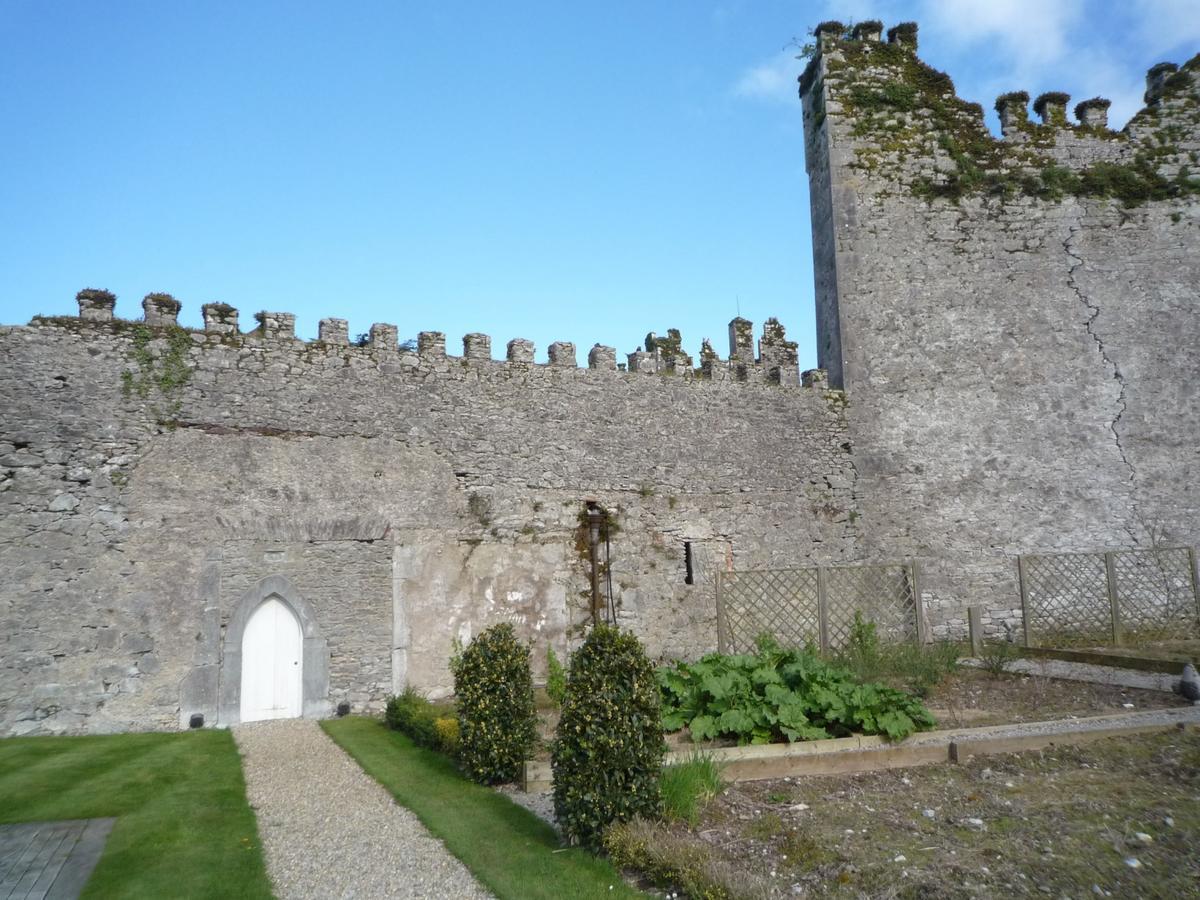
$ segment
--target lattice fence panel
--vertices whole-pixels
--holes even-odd
[[[769,633],[784,646],[801,646],[808,642],[819,643],[818,582],[817,569],[789,569],[785,570],[753,570],[720,572],[718,586],[718,610],[722,652],[739,653],[753,651],[758,634]]]
[[[1193,591],[1190,553],[1185,549],[1126,551],[1113,554],[1121,638],[1132,643],[1190,636],[1197,633],[1197,600]]]
[[[1025,592],[1024,613],[1029,641],[1040,646],[1061,646],[1103,643],[1112,640],[1111,606],[1108,594],[1105,560],[1102,554],[1063,554],[1047,556],[1029,556],[1023,558]]]
[[[878,636],[885,641],[915,640],[918,636],[917,619],[918,613],[912,571],[907,564],[778,570],[753,570],[722,572],[718,584],[718,611],[722,650],[728,653],[753,651],[756,636],[768,632],[785,646],[822,645],[821,618],[824,606],[826,647],[841,647],[848,640],[855,612],[876,623]],[[824,579],[824,598],[820,597]]]
[[[878,636],[884,641],[897,642],[917,639],[916,606],[911,571],[906,565],[835,568],[826,570],[829,646],[836,648],[846,644],[850,636],[855,611],[860,612],[863,618],[875,623]]]
[[[1023,605],[1029,642],[1042,646],[1078,646],[1159,640],[1200,635],[1200,611],[1193,574],[1191,553],[1186,549],[1169,549],[1117,551],[1109,553],[1027,556],[1020,559],[1023,579]],[[1106,557],[1111,558],[1111,579]]]

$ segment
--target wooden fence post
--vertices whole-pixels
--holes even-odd
[[[975,605],[968,607],[968,618],[969,636],[972,655],[978,658],[983,652],[984,637],[982,627],[981,606]]]
[[[1121,626],[1115,565],[1115,554],[1111,551],[1104,553],[1108,596],[1111,612],[1111,623],[1112,637],[1114,646],[1121,646]]]
[[[1024,641],[1026,647],[1035,647],[1034,637],[1032,633],[1029,596],[1028,581],[1026,570],[1026,557],[1020,554],[1017,559],[1019,587],[1021,600]]]
[[[729,640],[727,631],[728,629],[723,600],[723,587],[725,572],[719,569],[716,574],[716,599],[717,621],[718,652],[723,654],[728,653]]]
[[[918,643],[922,645],[929,643],[930,639],[928,632],[921,592],[919,563],[914,560],[909,560],[909,569],[910,583],[913,597],[916,620],[916,631]]]
[[[828,606],[826,572],[825,567],[817,566],[818,636],[820,650],[826,653],[829,649],[828,616]]]
[[[1196,625],[1197,633],[1200,633],[1200,571],[1197,564],[1197,556],[1195,548],[1189,547],[1188,553],[1191,583],[1196,612]]]

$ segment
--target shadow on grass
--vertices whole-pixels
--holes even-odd
[[[0,823],[116,816],[117,820],[100,861],[85,889],[83,897],[271,897],[253,813],[247,804],[239,754],[229,731],[206,731],[181,734],[134,734],[101,736],[11,738],[0,741]]]
[[[403,805],[413,811],[431,833],[443,841],[449,850],[464,863],[481,883],[501,898],[600,898],[643,897],[624,883],[617,871],[605,860],[578,849],[563,849],[554,830],[538,817],[494,791],[466,780],[444,755],[415,746],[410,739],[372,719],[353,717],[322,722],[325,731]]]

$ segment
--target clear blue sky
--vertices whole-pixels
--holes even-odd
[[[891,2],[646,2],[566,3],[56,2],[0,0],[0,323],[23,323],[33,315],[75,313],[74,293],[87,285],[118,293],[117,315],[136,318],[144,293],[165,290],[182,300],[184,324],[198,325],[200,304],[220,300],[240,308],[245,328],[259,308],[297,313],[299,334],[312,337],[321,316],[346,317],[354,334],[378,321],[398,324],[402,339],[423,330],[443,330],[454,353],[464,332],[490,332],[497,357],[512,336],[534,339],[541,360],[550,340],[574,340],[582,360],[595,341],[633,351],[647,331],[679,327],[691,353],[706,335],[725,353],[725,326],[738,309],[757,324],[777,314],[801,344],[803,365],[814,365],[811,251],[795,54],[787,45],[824,18],[920,22],[923,58],[953,75],[961,95],[986,105],[1004,90],[1067,90],[1077,98],[1111,96],[1118,126],[1139,107],[1145,69],[1160,60],[1182,61],[1200,49],[1200,1],[1019,0]]]

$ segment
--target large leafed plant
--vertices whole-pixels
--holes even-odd
[[[681,662],[655,670],[663,697],[664,729],[674,732],[688,726],[694,741],[733,737],[742,745],[824,739],[855,734],[883,734],[894,741],[934,726],[933,716],[915,696],[875,683],[858,683],[850,673],[805,650],[786,650],[770,639],[760,639],[757,653],[734,655],[711,654],[692,664]]]

